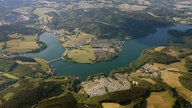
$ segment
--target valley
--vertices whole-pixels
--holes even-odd
[[[185,58],[191,57],[192,53],[191,49],[184,49],[174,46],[161,46],[146,50],[142,52],[140,56],[128,66],[115,69],[110,72],[110,74],[100,74],[89,76],[86,80],[78,83],[79,77],[61,76],[53,76],[52,72],[48,73],[49,67],[44,60],[35,58],[35,59],[28,58],[22,57],[17,57],[13,59],[8,60],[1,58],[1,60],[6,61],[5,63],[10,64],[10,66],[6,68],[2,67],[0,69],[6,71],[5,69],[12,69],[7,71],[7,73],[1,72],[1,78],[5,78],[2,86],[1,99],[0,105],[4,105],[5,107],[18,106],[29,106],[38,107],[42,108],[51,106],[55,107],[60,106],[64,106],[68,108],[71,108],[72,104],[75,107],[82,107],[86,106],[91,107],[102,107],[107,108],[112,105],[116,108],[130,107],[131,108],[135,106],[140,107],[145,106],[148,108],[156,106],[159,106],[171,108],[175,106],[191,107],[190,101],[192,103],[191,92],[191,82],[192,74],[188,71],[189,67],[186,67],[187,59]],[[44,94],[43,98],[39,92],[39,86]],[[19,65],[25,65],[25,68],[19,68],[18,69]],[[17,92],[13,93],[14,89],[22,89]],[[34,75],[33,71],[37,69],[41,69],[42,71],[38,70]],[[19,91],[26,95],[18,95]],[[40,97],[36,96],[31,94],[39,94]],[[26,68],[29,71],[26,74]],[[16,97],[18,100],[13,101]],[[17,65],[16,67],[12,67],[13,65]],[[18,73],[24,71],[24,73]],[[21,104],[24,102],[25,104]]]
[[[0,0],[0,108],[191,108],[192,106],[192,25],[192,5],[191,0],[95,0],[4,0]]]
[[[173,25],[173,23],[190,24],[190,15],[191,8],[189,8],[191,4],[187,1],[185,2],[168,0],[170,1],[163,1],[159,2],[155,0],[154,1],[146,0],[148,1],[139,0],[135,1],[127,0],[123,0],[119,2],[112,0],[109,1],[105,0],[101,0],[91,1],[87,0],[79,1],[66,0],[62,1],[54,1],[40,0],[36,1],[30,0],[20,1],[21,5],[6,10],[12,10],[6,14],[2,14],[0,18],[1,25],[6,25],[22,23],[29,26],[33,28],[37,28],[37,27],[49,32],[56,33],[60,38],[62,44],[64,37],[66,43],[70,43],[72,45],[64,45],[65,48],[71,50],[66,50],[64,53],[63,59],[69,62],[84,63],[89,63],[93,64],[102,61],[111,60],[117,57],[120,50],[122,46],[126,39],[143,37],[147,35],[148,33],[155,32],[155,28],[162,27]],[[44,49],[40,46],[38,47],[34,44],[35,47],[31,49],[29,48],[21,49],[21,52],[10,52],[13,53],[19,53],[28,52],[39,49]],[[87,55],[87,57],[83,59],[79,60],[73,57],[79,54],[82,55]],[[90,36],[87,43],[87,39],[82,39],[83,35]],[[9,5],[3,0],[1,4]],[[87,47],[86,44],[91,48],[86,51]],[[75,43],[71,41],[77,38]],[[145,25],[149,26],[146,29]],[[10,33],[5,35],[11,35]],[[182,11],[183,15],[180,14]],[[154,10],[153,8],[157,6]]]
[[[142,51],[146,49],[161,45],[168,45],[167,40],[169,40],[172,36],[167,33],[167,30],[177,29],[178,30],[185,31],[191,28],[191,26],[187,26],[177,25],[175,26],[162,28],[158,28],[156,33],[152,33],[147,36],[142,38],[132,39],[127,40],[123,45],[122,48],[118,54],[117,58],[114,59],[109,61],[94,63],[96,64],[85,64],[73,63],[65,61],[59,61],[49,64],[55,68],[56,75],[60,76],[61,75],[67,75],[78,76],[82,80],[86,79],[88,76],[99,73],[103,72],[104,73],[109,73],[110,71],[119,67],[123,67],[128,65],[139,56]],[[48,33],[46,33],[41,36],[40,35],[40,40],[48,45],[46,49],[38,53],[34,53],[24,54],[24,56],[42,58],[48,61],[58,58],[62,56],[66,49],[61,46],[59,41],[55,35]],[[91,49],[90,46],[89,49]],[[54,53],[54,54],[51,53],[55,52]]]

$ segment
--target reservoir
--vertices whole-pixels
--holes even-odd
[[[127,41],[123,44],[122,49],[119,53],[117,58],[113,60],[109,61],[100,62],[95,64],[88,64],[72,63],[61,60],[50,64],[55,70],[57,76],[66,75],[73,76],[77,76],[82,80],[86,79],[89,75],[91,75],[99,73],[109,73],[110,71],[119,67],[127,66],[134,60],[138,57],[143,50],[151,48],[156,46],[163,45],[167,45],[167,41],[172,37],[166,32],[171,29],[175,29],[181,31],[185,31],[188,29],[192,29],[192,26],[175,25],[175,26],[166,27],[158,28],[157,29],[155,33],[150,33],[146,36],[144,36],[141,38],[135,39],[131,39]],[[50,33],[45,33],[40,36],[40,41],[42,41],[47,44],[47,48],[44,50],[38,53],[32,53],[24,54],[24,56],[35,57],[42,58],[48,61],[55,59],[60,58],[65,50],[60,44],[58,39],[54,34]]]

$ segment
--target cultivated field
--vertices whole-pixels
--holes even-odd
[[[89,46],[85,46],[77,49],[70,49],[66,50],[64,54],[63,55],[64,59],[66,59],[67,58],[72,60],[73,61],[81,63],[93,63],[94,59],[95,61],[95,56],[93,50],[94,49]]]
[[[168,65],[166,65],[158,63],[154,63],[154,66],[162,68],[170,71],[179,72],[187,72],[188,71],[186,67],[185,66],[185,61],[186,63],[185,59],[183,59],[179,62],[172,63]]]
[[[50,68],[49,67],[48,63],[44,60],[39,58],[35,58],[35,61],[39,63],[40,64],[42,69],[46,70]]]
[[[54,12],[58,12],[53,8],[49,8],[43,7],[45,8],[37,8],[32,12],[40,17],[38,19],[40,22],[40,24],[46,24],[51,21],[52,21],[52,17],[51,17],[45,13]]]
[[[166,83],[173,88],[177,88],[176,89],[179,94],[180,95],[184,98],[191,102],[192,102],[192,91],[191,91],[187,89],[181,84],[179,80],[179,76],[183,75],[182,74],[174,72],[171,72],[166,70],[162,72],[162,76],[161,76],[164,82]]]
[[[121,4],[117,7],[120,7],[118,8],[124,11],[136,11],[143,10],[147,8],[147,6],[131,5],[127,4]]]
[[[174,69],[179,71],[180,72],[187,72],[188,71],[186,67],[185,66],[185,60],[183,59],[182,58],[181,62],[176,62],[169,65],[167,65],[167,69],[173,69],[174,71]]]
[[[38,44],[36,43],[37,39],[37,36],[26,36],[18,34],[13,34],[8,37],[12,38],[10,40],[6,42],[6,47],[5,51],[7,51],[9,53],[20,53],[29,52],[31,51],[39,48]],[[1,44],[4,44],[4,42],[1,42]]]
[[[75,29],[74,32],[75,33],[71,33],[62,29],[57,31],[57,34],[60,35],[59,39],[63,47],[67,48],[67,49],[64,53],[63,55],[64,59],[71,61],[77,62],[80,63],[93,63],[95,59],[94,50],[91,46],[88,45],[94,37],[93,35],[87,34],[83,32],[82,33],[79,29]],[[66,35],[67,36],[62,36],[62,34]]]
[[[102,103],[103,108],[120,108],[120,105],[116,103]]]
[[[176,89],[180,96],[181,96],[191,102],[192,102],[192,91],[191,91],[187,89],[180,83],[179,78],[181,75],[182,77],[182,73],[179,72],[187,72],[187,70],[185,66],[185,60],[183,59],[182,58],[181,62],[176,62],[169,65],[165,65],[156,63],[154,65],[165,69],[163,72],[162,70],[161,77],[165,83],[166,83],[173,88],[177,88]]]
[[[37,8],[32,12],[35,14],[41,16],[49,12],[55,12],[57,11],[53,8]]]
[[[130,104],[126,105],[121,105],[117,103],[109,103],[105,102],[103,103],[102,104],[103,108],[133,108]]]
[[[143,78],[141,79],[149,82],[152,84],[156,84],[157,83],[153,80],[149,78]]]
[[[152,92],[151,94],[147,99],[147,108],[172,108],[173,104],[174,104],[175,100],[168,92]]]
[[[77,47],[90,43],[91,41],[94,37],[93,35],[89,34],[83,32],[78,29],[75,29],[73,34],[63,30],[57,32],[62,33],[70,35],[66,38],[68,39],[60,38],[60,41],[64,44],[61,44],[65,47]]]
[[[19,78],[11,74],[7,73],[3,73],[2,75],[6,77],[11,79],[18,80]]]

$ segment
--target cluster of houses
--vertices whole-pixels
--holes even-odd
[[[127,76],[129,75],[122,74],[118,74],[114,76],[115,78],[115,79],[108,77],[106,77],[102,75],[98,77],[94,77],[93,79],[89,81],[85,81],[81,83],[81,85],[84,91],[91,97],[103,95],[107,93],[117,91],[130,89],[131,87],[131,83],[127,80]]]
[[[140,77],[147,77],[154,78],[158,77],[163,69],[155,66],[153,65],[151,65],[147,63],[147,64],[144,65],[139,68],[140,73],[141,71]]]

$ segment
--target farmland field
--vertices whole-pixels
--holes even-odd
[[[35,61],[39,63],[41,66],[41,68],[47,70],[45,69],[49,69],[49,66],[45,60],[39,58],[35,58]]]
[[[182,72],[187,72],[187,68],[185,66],[185,60],[183,59],[182,58],[181,62],[176,62],[166,66],[168,67],[166,68],[172,68],[173,69],[174,68],[179,71]]]
[[[162,77],[163,81],[173,88],[176,88],[177,91],[179,95],[180,95],[184,98],[191,102],[192,102],[192,91],[191,91],[187,89],[181,84],[179,80],[179,76],[183,75],[182,74],[174,72],[167,71],[163,71],[162,73]]]
[[[19,78],[11,74],[7,73],[3,73],[2,75],[8,78],[14,79],[15,80],[19,79]]]
[[[121,105],[117,103],[102,103],[103,108],[130,108],[132,107],[128,104],[129,105]]]
[[[103,108],[120,108],[120,105],[116,103],[102,103]]]
[[[149,82],[152,84],[156,84],[157,83],[153,80],[149,78],[143,78],[141,79]]]
[[[38,8],[36,9],[32,12],[40,17],[38,18],[40,22],[40,24],[44,24],[45,22],[45,24],[52,20],[52,17],[51,17],[45,13],[54,12],[58,12],[53,8]]]
[[[173,105],[175,100],[168,92],[152,92],[148,99],[147,100],[147,108],[172,108]]]
[[[119,7],[119,9],[123,10],[132,11],[143,10],[147,8],[146,6],[141,6],[135,5],[121,4],[117,7]]]
[[[31,51],[39,48],[39,45],[37,43],[37,36],[29,36],[18,34],[13,34],[9,35],[10,38],[11,39],[6,42],[2,42],[0,43],[1,47],[6,43],[6,46],[5,51],[7,51],[7,52],[12,54],[13,53],[22,53],[29,52]]]
[[[70,32],[63,30],[58,30],[57,32],[60,34],[68,34],[72,35],[66,39],[63,37],[61,37],[59,38],[61,43],[63,43],[62,45],[65,47],[78,47],[89,43],[92,38],[94,38],[94,36],[83,32],[78,29],[75,29],[74,32],[76,34],[69,34],[71,33]]]
[[[94,49],[89,46],[84,46],[86,47],[82,47],[78,49],[66,50],[66,51],[63,56],[66,57],[63,59],[67,59],[66,58],[73,60],[71,61],[75,61],[81,63],[91,63],[95,60],[95,56],[93,50]]]

